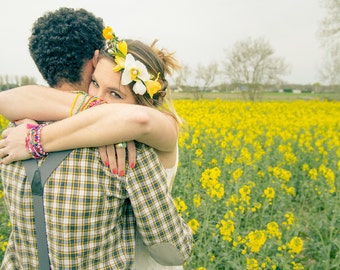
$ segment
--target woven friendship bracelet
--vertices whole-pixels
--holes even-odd
[[[77,100],[81,94],[82,93],[77,93],[77,94],[73,101],[71,106],[69,115],[72,116],[73,115],[73,111],[76,103],[77,101]]]
[[[106,102],[101,99],[97,97],[90,97],[84,105],[80,110],[81,111],[94,107],[101,104],[106,103]]]
[[[93,97],[93,98],[86,108],[83,109],[88,109],[102,104],[107,103],[99,98],[95,97]]]
[[[69,115],[71,116],[78,113],[79,112],[81,107],[83,106],[85,101],[88,96],[88,94],[82,91],[73,91],[72,93],[76,94],[75,98],[74,98],[72,103],[71,106]],[[78,100],[80,96],[82,96],[82,99],[79,103],[78,101]],[[78,103],[80,104],[78,105],[76,111],[75,108]],[[74,111],[75,110],[75,113]]]
[[[86,93],[83,93],[83,97],[81,102],[76,110],[74,114],[75,114],[79,113],[81,108],[83,105],[85,101],[88,96]]]
[[[79,91],[76,91],[72,93],[75,93],[76,95],[71,105],[70,112],[70,116],[71,116],[87,109],[106,103],[105,101],[97,97],[91,96],[90,97],[87,93]],[[82,94],[82,100],[79,102],[77,101]],[[78,105],[76,111],[75,108],[78,102],[79,103]]]
[[[25,139],[25,145],[28,152],[34,159],[40,159],[48,154],[43,150],[43,148],[41,144],[41,131],[43,127],[47,125],[47,123],[44,124],[40,125],[36,125],[29,129],[27,133],[27,135]]]

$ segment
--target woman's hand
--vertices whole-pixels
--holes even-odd
[[[125,173],[126,154],[128,154],[128,157],[129,167],[132,168],[135,166],[136,160],[136,150],[134,141],[130,141],[126,143],[126,147],[121,147],[119,146],[123,144],[118,144],[100,147],[99,148],[99,153],[102,160],[105,166],[109,167],[113,174],[117,174],[122,177]],[[126,153],[126,149],[127,147],[127,151]]]
[[[2,140],[0,140],[0,162],[3,164],[8,164],[15,161],[21,160],[25,160],[31,158],[31,156],[26,149],[25,143],[25,139],[27,135],[27,124],[21,124],[20,126],[5,129],[2,134]]]

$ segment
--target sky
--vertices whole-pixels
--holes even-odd
[[[320,4],[322,0],[131,0],[127,1],[99,0],[1,0],[0,29],[1,33],[0,52],[0,75],[19,76],[28,76],[36,78],[38,83],[45,84],[28,52],[28,39],[34,21],[45,13],[63,7],[84,8],[103,18],[105,24],[110,25],[120,38],[131,38],[150,43],[155,39],[159,39],[158,46],[173,52],[181,64],[189,66],[193,72],[198,65],[208,65],[213,62],[222,63],[226,58],[226,52],[231,50],[235,42],[249,38],[265,38],[274,50],[274,56],[283,58],[290,67],[290,74],[281,78],[287,83],[306,84],[312,84],[319,81],[318,70],[322,63],[323,50],[320,46],[317,34],[321,21],[325,15],[325,11]]]

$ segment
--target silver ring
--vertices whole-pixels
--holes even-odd
[[[115,147],[118,149],[125,149],[126,147],[126,142],[120,142],[122,143],[115,144]]]

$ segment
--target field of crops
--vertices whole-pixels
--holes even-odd
[[[190,225],[194,233],[195,243],[191,259],[186,264],[185,269],[195,270],[218,269],[340,269],[340,199],[339,195],[340,179],[340,102],[321,101],[259,102],[208,100],[176,100],[175,105],[178,112],[186,121],[180,137],[180,163],[173,190],[173,194],[178,210]],[[10,228],[8,218],[3,209],[3,198],[1,202],[0,229],[0,260],[1,260]]]

